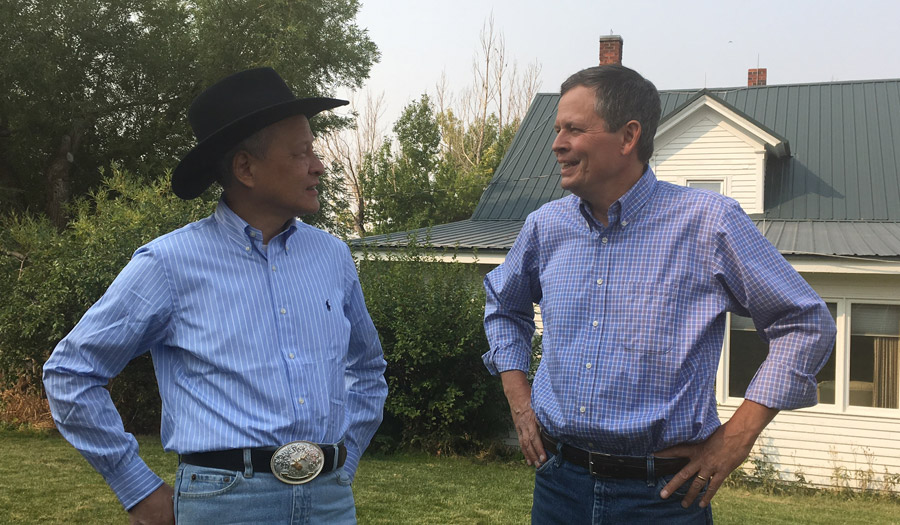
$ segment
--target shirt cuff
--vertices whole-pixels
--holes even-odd
[[[345,473],[348,474],[351,480],[355,479],[355,475],[358,465],[360,458],[357,452],[349,447],[347,449],[347,456],[344,463],[343,467],[342,467]]]
[[[520,370],[527,373],[529,369],[531,354],[531,349],[524,350],[520,348],[509,347],[490,351],[482,355],[484,364],[490,373],[494,375],[510,370]]]
[[[163,484],[163,480],[153,472],[139,456],[135,455],[129,464],[105,476],[106,481],[125,509],[129,510],[152,493]]]
[[[781,410],[788,410],[813,406],[817,404],[817,382],[814,375],[808,374],[789,368],[782,363],[765,360],[746,391],[745,398],[770,408]]]

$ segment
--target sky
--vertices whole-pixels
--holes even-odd
[[[541,66],[541,92],[557,92],[562,81],[572,73],[597,64],[599,36],[614,34],[623,37],[623,64],[638,71],[662,89],[746,86],[748,68],[767,67],[768,85],[900,77],[900,0],[743,0],[616,1],[596,0],[363,0],[356,22],[367,31],[380,50],[382,60],[373,67],[368,83],[354,95],[362,100],[367,91],[376,96],[383,93],[386,107],[382,122],[389,129],[405,105],[427,92],[432,96],[443,73],[452,92],[459,93],[473,82],[472,63],[479,44],[479,35],[487,19],[493,15],[495,29],[503,33],[509,59],[522,68],[535,61]],[[339,96],[353,96],[344,89]]]

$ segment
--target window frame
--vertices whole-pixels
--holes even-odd
[[[690,184],[694,182],[703,183],[718,182],[721,186],[721,190],[720,194],[730,197],[730,189],[727,183],[727,178],[719,176],[686,176],[684,179],[684,186],[694,188]]]
[[[854,304],[900,306],[900,301],[851,297],[838,297],[822,296],[823,302],[836,304],[836,325],[837,331],[834,350],[835,368],[835,404],[822,404],[798,410],[823,413],[896,418],[900,419],[900,408],[886,408],[855,406],[849,404],[851,317],[850,312]],[[728,373],[730,357],[731,335],[731,313],[727,313],[725,335],[716,376],[716,398],[720,405],[737,407],[745,398],[728,395],[730,378]]]

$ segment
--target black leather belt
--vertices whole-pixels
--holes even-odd
[[[587,469],[594,477],[608,478],[647,479],[649,458],[634,456],[618,456],[588,451],[565,444],[562,444],[560,451],[562,458],[571,463]],[[675,474],[690,462],[688,458],[665,458],[653,457],[653,467],[654,477]],[[558,442],[541,428],[541,436],[542,442],[547,452],[556,454]]]
[[[244,471],[243,449],[226,450],[186,454],[179,456],[182,462],[193,465],[235,471]],[[324,464],[320,472],[324,473],[343,466],[347,455],[347,448],[342,442],[337,445],[318,445],[324,453]],[[251,461],[254,472],[260,472],[271,473],[271,459],[276,449],[267,449],[253,448],[251,452]],[[334,459],[337,453],[338,460],[336,466]]]

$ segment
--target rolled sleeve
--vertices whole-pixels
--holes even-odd
[[[490,349],[481,357],[489,372],[494,375],[509,370],[528,371],[531,358],[531,340],[535,332],[534,313],[534,304],[542,299],[537,253],[539,253],[535,229],[536,224],[530,215],[504,262],[488,274],[484,281],[486,299],[484,325]]]
[[[750,315],[761,338],[769,344],[768,356],[756,373],[745,394],[745,398],[771,408],[792,409],[816,405],[816,374],[825,364],[832,351],[836,332],[835,324],[824,302],[766,238],[757,229],[753,223],[736,204],[725,214],[717,251],[718,274],[724,281],[738,304],[736,310],[742,315]]]
[[[817,402],[817,380],[815,375],[826,362],[833,348],[836,331],[835,323],[823,302],[816,296],[807,299],[814,302],[806,309],[798,309],[796,314],[781,318],[765,329],[765,334],[770,343],[769,353],[748,388],[745,398],[775,409],[793,409],[814,406]]]
[[[813,406],[817,403],[816,386],[815,376],[807,374],[772,360],[767,360],[763,362],[745,394],[745,398],[773,409],[784,410]]]
[[[483,361],[490,374],[495,375],[510,370],[515,370],[528,371],[530,364],[530,348],[514,347],[507,347],[502,349],[492,350],[482,355]]]

